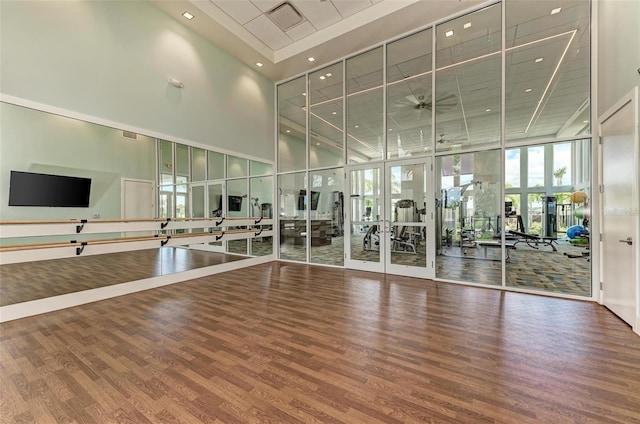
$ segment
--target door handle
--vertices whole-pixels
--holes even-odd
[[[623,240],[619,240],[619,242],[626,243],[629,245],[632,245],[633,242],[631,237],[627,237],[629,238]]]

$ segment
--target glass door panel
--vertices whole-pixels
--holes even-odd
[[[349,168],[347,174],[350,197],[345,203],[348,205],[347,220],[345,227],[345,250],[346,256],[345,265],[349,268],[380,272],[384,272],[384,239],[383,235],[385,230],[383,223],[384,214],[383,205],[382,175],[383,171],[381,165],[366,165]]]
[[[222,181],[210,182],[207,185],[207,216],[211,218],[223,217],[223,211],[225,210],[224,185]],[[222,252],[225,252],[225,242],[221,241],[212,241],[207,244],[207,250]],[[221,230],[220,226],[207,229],[213,231],[217,231]]]
[[[386,271],[389,273],[422,277],[434,277],[433,268],[432,261],[428,261],[427,253],[434,249],[428,249],[428,243],[432,238],[427,218],[432,216],[427,207],[431,207],[427,197],[428,189],[431,185],[430,164],[431,159],[413,159],[387,163],[385,172],[386,180],[386,204],[387,216],[385,221],[387,225],[386,238],[387,257]]]
[[[190,218],[201,218],[205,217],[205,186],[202,182],[202,184],[192,184],[190,187],[190,196],[189,196],[191,204],[190,207]],[[201,233],[205,231],[205,229],[201,227],[188,230],[192,233]],[[206,246],[203,244],[193,244],[188,247],[193,248],[202,249]]]

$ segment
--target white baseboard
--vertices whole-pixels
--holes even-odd
[[[273,261],[273,255],[249,258],[243,260],[228,262],[223,264],[200,268],[182,272],[98,288],[15,304],[0,307],[0,322],[5,322],[36,315],[107,299],[189,280]]]

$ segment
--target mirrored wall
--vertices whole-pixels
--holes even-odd
[[[93,254],[91,242],[99,242],[101,246],[130,246],[135,240],[176,235],[184,236],[221,229],[207,228],[161,229],[159,218],[206,218],[228,216],[252,216],[273,218],[273,166],[269,163],[229,155],[199,147],[176,143],[0,101],[0,190],[2,222],[0,248],[23,248],[35,245],[37,249],[52,243],[90,243],[86,246],[62,247],[75,256],[24,262],[1,264],[0,307],[19,303],[191,270],[273,253],[272,236],[251,238],[251,245],[245,240],[238,240],[239,247],[221,240],[203,244],[190,244],[186,238],[164,246],[158,241],[137,249],[110,248],[108,253]],[[88,207],[9,206],[11,171],[90,179]],[[30,230],[26,236],[4,238],[6,226],[18,221],[67,222],[74,219],[88,221],[85,227],[39,235]],[[126,230],[92,231],[90,225],[122,225],[129,222]],[[230,209],[227,193],[241,199],[238,210]],[[257,228],[271,229],[258,223]],[[136,227],[138,220],[145,230]]]
[[[590,7],[589,0],[539,2],[507,0],[426,27],[278,85],[278,173],[281,215],[300,220],[297,232],[281,227],[280,259],[325,263],[313,251],[322,249],[305,238],[314,231],[312,211],[299,196],[313,196],[312,179],[341,169],[355,187],[344,187],[341,206],[348,221],[362,230],[380,217],[373,217],[361,197],[375,188],[364,173],[363,164],[387,164],[387,173],[399,166],[399,161],[422,156],[433,156],[432,185],[425,189],[424,201],[434,212],[432,227],[434,240],[424,240],[424,246],[435,245],[435,275],[438,279],[583,296],[591,296],[591,267],[589,255],[589,196],[591,183],[590,104]],[[376,248],[362,249],[364,231],[352,231],[350,258],[374,254],[377,262],[388,262]],[[392,176],[379,177],[378,193],[395,193]],[[298,234],[297,244],[290,243],[289,234]],[[295,245],[296,256],[289,244]]]

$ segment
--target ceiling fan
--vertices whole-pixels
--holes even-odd
[[[425,95],[409,95],[393,103],[392,108],[392,112],[401,112],[407,109],[411,109],[415,110],[419,113],[424,110],[431,111],[433,107],[433,101],[425,102]],[[452,94],[446,94],[436,99],[436,113],[444,113],[454,108],[458,104],[458,100],[456,96]]]

